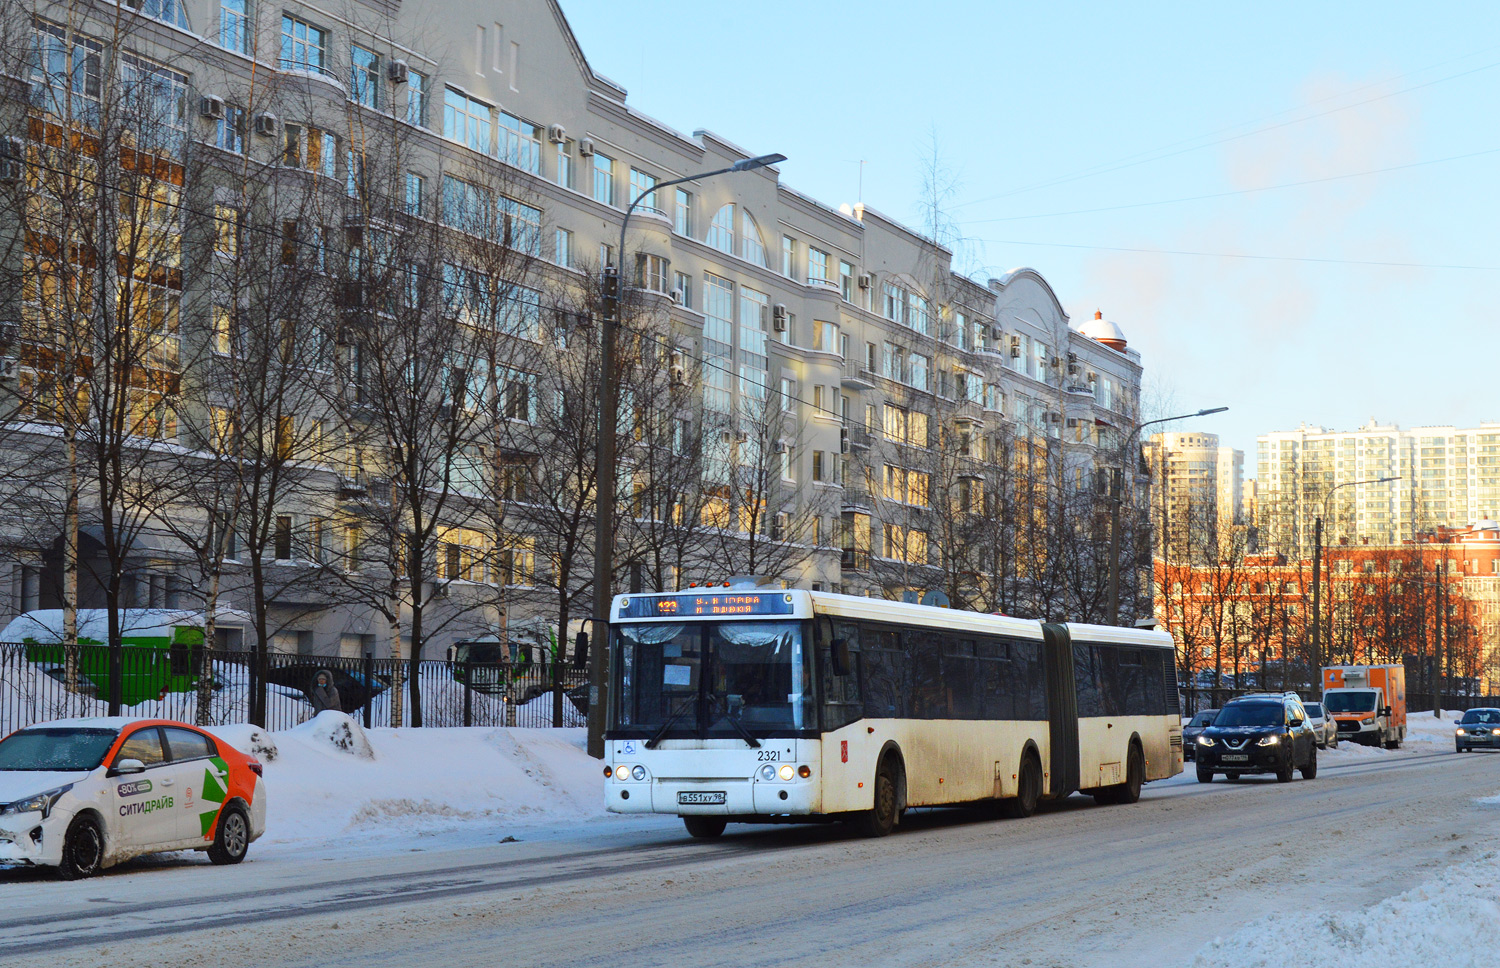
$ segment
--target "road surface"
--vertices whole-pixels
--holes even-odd
[[[405,852],[364,853],[334,845],[323,851],[255,853],[238,869],[211,868],[197,855],[162,855],[75,885],[27,871],[0,871],[0,964],[237,966],[588,966],[1017,965],[1125,968],[1184,964],[1201,944],[1275,911],[1357,909],[1404,890],[1495,842],[1500,810],[1474,801],[1500,791],[1500,754],[1459,755],[1427,744],[1391,755],[1324,754],[1318,779],[1279,785],[1271,778],[1198,785],[1190,774],[1148,787],[1137,805],[1101,807],[1077,795],[1020,822],[959,811],[912,811],[894,836],[875,841],[857,839],[840,826],[734,827],[718,842],[691,841],[667,818],[630,819],[525,835],[518,841],[444,850],[415,840]]]

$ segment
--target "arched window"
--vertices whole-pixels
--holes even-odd
[[[760,266],[767,266],[766,251],[756,223],[749,211],[743,211],[741,229],[742,257]]]
[[[732,202],[721,207],[714,216],[711,222],[706,240],[709,245],[723,252],[730,254],[734,254],[734,224],[735,206]]]

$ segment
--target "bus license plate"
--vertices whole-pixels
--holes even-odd
[[[1249,762],[1249,756],[1245,754],[1227,754],[1222,757],[1225,762]]]
[[[687,791],[678,793],[678,802],[682,805],[724,805],[726,801],[726,791]]]

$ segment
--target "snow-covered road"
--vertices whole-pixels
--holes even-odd
[[[954,811],[913,811],[896,835],[881,841],[856,840],[839,827],[734,828],[720,843],[688,842],[677,823],[666,819],[609,819],[550,826],[479,820],[395,846],[286,845],[256,853],[242,868],[221,871],[178,856],[147,862],[76,887],[23,872],[0,872],[0,964],[359,965],[459,965],[562,966],[928,965],[1157,966],[1190,964],[1201,946],[1251,925],[1251,938],[1284,930],[1265,915],[1360,911],[1463,866],[1498,842],[1500,810],[1476,801],[1500,790],[1500,754],[1455,755],[1444,743],[1416,743],[1399,752],[1353,750],[1324,754],[1318,779],[1282,785],[1269,778],[1201,786],[1188,775],[1150,786],[1135,807],[1100,807],[1078,796],[1024,821],[995,821]],[[1289,937],[1260,962],[1200,954],[1202,965],[1281,964],[1311,937]],[[1445,968],[1483,963],[1450,950]]]

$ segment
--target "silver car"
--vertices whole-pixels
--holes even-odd
[[[1303,704],[1309,718],[1309,722],[1318,738],[1318,747],[1322,749],[1337,748],[1338,741],[1337,722],[1328,716],[1321,702],[1307,702]]]

